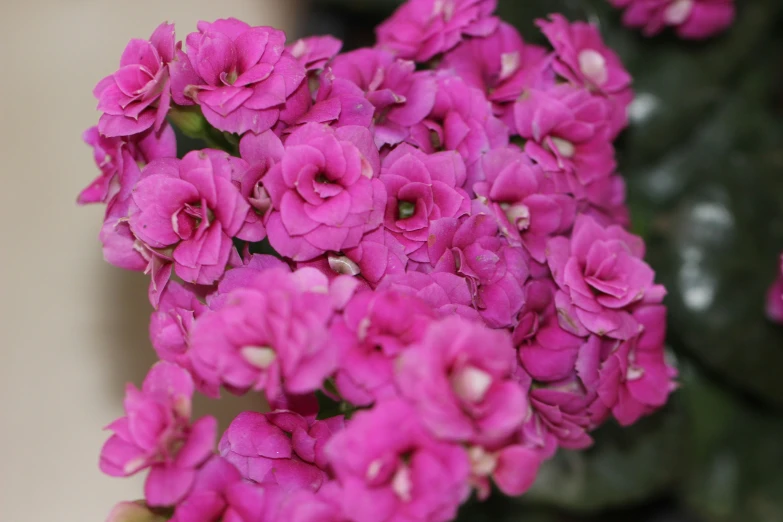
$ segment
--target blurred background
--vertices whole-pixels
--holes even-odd
[[[626,430],[610,424],[596,432],[596,446],[582,453],[563,452],[545,467],[532,491],[522,499],[498,500],[467,510],[462,519],[473,522],[783,522],[783,329],[764,320],[764,293],[775,277],[783,241],[783,7],[781,0],[741,0],[736,24],[724,35],[699,43],[681,41],[669,35],[646,39],[619,24],[619,15],[602,0],[499,0],[501,16],[518,26],[526,40],[541,41],[532,20],[553,11],[598,23],[609,45],[617,50],[634,76],[637,97],[631,108],[631,126],[618,143],[621,169],[626,178],[634,229],[648,241],[648,258],[669,290],[669,345],[681,368],[681,388],[666,409]],[[5,74],[0,93],[0,148],[2,152],[0,320],[0,521],[99,521],[117,500],[139,498],[142,478],[119,480],[102,476],[97,469],[98,452],[107,435],[100,428],[121,414],[123,382],[139,383],[155,356],[147,339],[148,310],[145,276],[113,268],[103,262],[97,236],[103,208],[75,206],[75,195],[97,174],[89,148],[81,142],[81,132],[98,121],[91,89],[101,77],[114,71],[125,43],[132,37],[147,37],[163,19],[176,23],[180,39],[194,28],[196,20],[234,16],[255,24],[284,27],[291,36],[331,33],[345,40],[347,49],[372,43],[372,28],[399,3],[394,0],[138,0],[128,3],[87,0],[39,0],[35,2],[3,2],[0,11],[0,70]],[[205,402],[198,407],[219,415],[224,425],[238,410],[259,406],[237,400],[219,408]]]

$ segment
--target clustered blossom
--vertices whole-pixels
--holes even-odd
[[[623,23],[629,27],[640,28],[645,36],[653,36],[668,27],[673,27],[679,37],[686,39],[703,39],[719,33],[731,25],[735,16],[735,9],[734,0],[608,0],[612,5],[623,10]]]
[[[591,445],[590,432],[611,416],[624,426],[666,404],[677,373],[664,356],[665,292],[644,260],[644,242],[629,232],[623,179],[617,172],[613,141],[627,124],[627,107],[633,97],[630,76],[594,26],[555,15],[537,22],[551,46],[535,46],[493,15],[494,0],[409,0],[377,29],[378,45],[340,54],[342,43],[329,35],[287,42],[284,32],[231,19],[199,23],[196,31],[175,44],[173,26],[163,23],[149,40],[133,40],[122,57],[120,70],[98,84],[100,124],[84,134],[102,174],[79,195],[79,203],[106,203],[106,214],[100,235],[106,259],[117,266],[150,274],[150,338],[161,361],[153,367],[140,390],[128,385],[124,416],[109,426],[113,433],[101,452],[101,469],[117,477],[147,470],[146,505],[170,513],[176,522],[447,522],[473,493],[485,499],[495,486],[506,495],[522,495],[534,482],[540,465],[559,448],[578,449]],[[195,390],[214,399],[224,393],[261,395],[272,410],[242,412],[219,438],[214,418],[191,421],[191,398]],[[165,116],[213,146],[177,157],[174,133]],[[143,504],[119,503],[109,519],[122,522],[146,509]]]

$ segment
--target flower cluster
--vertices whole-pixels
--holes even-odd
[[[686,39],[703,39],[714,35],[728,28],[734,20],[735,14],[734,0],[608,0],[612,5],[623,10],[623,23],[630,27],[641,29],[645,36],[653,36],[668,27],[673,27],[679,37]]]
[[[283,32],[230,19],[199,23],[197,30],[175,45],[172,26],[161,24],[149,41],[133,40],[123,55],[119,71],[98,84],[100,124],[86,133],[102,175],[79,196],[82,203],[103,202],[108,206],[100,237],[109,263],[150,274],[151,340],[160,358],[140,390],[128,387],[125,416],[108,427],[115,432],[102,451],[101,468],[109,474],[126,476],[147,468],[146,505],[167,510],[177,522],[448,521],[472,492],[485,499],[494,485],[507,495],[523,494],[535,479],[539,465],[559,448],[586,448],[593,430],[611,416],[626,425],[662,406],[673,388],[674,370],[664,358],[665,292],[644,260],[644,242],[629,232],[623,180],[617,172],[613,141],[627,124],[626,109],[633,97],[630,76],[594,26],[555,15],[537,23],[551,46],[531,45],[511,26],[493,17],[494,0],[409,0],[377,29],[377,45],[340,54],[341,42],[327,35],[287,43]],[[222,393],[262,393],[273,411],[241,413],[217,442],[212,418],[190,422],[190,399],[195,390],[216,399]],[[178,156],[170,120],[212,147]],[[118,522],[144,507],[121,503],[111,517]]]

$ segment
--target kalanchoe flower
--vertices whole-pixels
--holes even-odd
[[[766,310],[767,317],[771,320],[778,323],[783,323],[783,256],[780,257],[780,274],[767,293]]]
[[[330,332],[333,342],[340,346],[340,368],[335,377],[335,382],[340,395],[354,405],[367,405],[376,400],[395,396],[397,392],[394,383],[395,359],[411,345],[422,338],[428,326],[436,316],[434,311],[424,302],[409,294],[387,290],[372,292],[362,292],[355,295],[346,307],[341,317],[336,320]]]
[[[274,520],[285,494],[274,484],[260,486],[244,482],[239,472],[231,463],[219,456],[213,456],[199,470],[194,484],[188,496],[176,506],[171,522],[264,522],[268,520]]]
[[[243,160],[215,150],[191,151],[181,160],[156,160],[147,166],[133,191],[129,217],[130,227],[135,236],[151,249],[173,261],[175,273],[185,281],[200,284],[211,284],[221,276],[230,257],[232,248],[232,237],[246,238],[244,226],[250,207],[231,180],[237,171],[247,170],[248,166]]]
[[[308,489],[316,492],[327,479],[326,469],[327,464],[323,449],[329,438],[343,427],[343,417],[335,417],[322,421],[309,421],[294,412],[278,411],[270,413],[244,412],[237,416],[225,432],[218,446],[220,454],[228,461],[235,465],[245,479],[262,484],[275,483],[285,490]]]
[[[566,18],[558,14],[552,14],[549,20],[539,20],[538,25],[556,51],[556,58],[553,64],[555,72],[573,84],[583,86],[595,91],[608,94],[615,94],[629,87],[631,82],[631,78],[616,53],[606,46],[597,28],[589,23],[581,22],[569,23]]]
[[[468,453],[471,465],[471,482],[476,489],[479,499],[486,499],[490,493],[490,477],[500,491],[509,496],[519,496],[526,492],[534,483],[540,466],[544,459],[542,453],[536,449],[519,444],[504,444],[495,449],[490,449],[476,445],[468,448]]]
[[[560,85],[545,91],[533,90],[515,105],[514,114],[517,130],[521,137],[528,139],[524,151],[548,172],[564,172],[567,176],[563,189],[579,197],[583,196],[583,186],[591,182],[608,177],[616,167],[615,153],[609,137],[610,128],[609,123],[610,109],[606,99],[591,96],[586,90],[567,85]]]
[[[528,408],[523,390],[511,377],[516,366],[514,350],[509,333],[490,329],[484,325],[456,317],[451,317],[431,324],[422,340],[403,353],[397,367],[397,382],[401,394],[413,403],[423,423],[434,436],[440,439],[483,444],[499,443],[520,428]]]
[[[307,261],[327,251],[339,251],[357,246],[364,234],[378,227],[382,220],[386,197],[383,183],[377,179],[379,168],[379,158],[370,133],[365,127],[347,126],[334,130],[321,124],[308,124],[293,132],[286,140],[286,150],[282,160],[265,175],[263,182],[275,210],[268,216],[267,227],[270,242],[277,252],[296,261]]]
[[[149,40],[134,39],[129,42],[120,60],[120,69],[112,75],[105,78],[98,83],[93,92],[98,101],[98,110],[103,113],[99,121],[98,128],[101,134],[108,137],[129,136],[153,129],[156,133],[163,125],[170,106],[171,97],[168,65],[174,58],[175,47],[174,26],[164,22],[154,32]]]
[[[380,227],[364,236],[357,247],[345,250],[346,258],[353,263],[361,276],[373,286],[377,285],[386,276],[396,274],[403,274],[408,263],[408,259],[405,253],[405,248],[395,236],[384,227]]]
[[[402,58],[424,63],[439,54],[449,50],[459,43],[463,36],[487,36],[497,28],[498,20],[493,15],[498,0],[409,0],[397,9],[393,15],[376,28],[378,44],[382,49],[390,50]]]
[[[352,522],[383,522],[401,520],[443,522],[454,518],[459,505],[467,499],[469,492],[468,482],[469,464],[465,450],[459,445],[438,441],[426,432],[413,408],[400,399],[380,403],[370,410],[357,413],[346,429],[336,434],[326,446],[326,453],[342,490],[342,509]]]
[[[478,197],[492,212],[498,223],[501,233],[514,245],[523,244],[532,257],[539,262],[545,262],[545,248],[547,239],[552,235],[564,233],[572,226],[576,210],[575,201],[569,195],[556,193],[545,178],[543,170],[532,162],[527,155],[512,147],[491,150],[478,162],[477,169],[481,180],[474,184],[473,189]]]
[[[592,92],[605,96],[610,108],[609,138],[613,140],[628,123],[627,108],[633,98],[631,87],[631,77],[615,52],[608,48],[603,41],[597,27],[584,22],[569,23],[561,14],[550,15],[550,20],[539,20],[538,25],[555,49],[556,57],[552,64],[554,71],[573,85],[586,88]]]
[[[480,320],[479,312],[473,307],[473,295],[470,287],[466,279],[456,274],[448,272],[437,272],[425,273],[409,271],[407,273],[387,276],[376,289],[389,289],[414,295],[430,306],[440,318],[455,314],[471,320]]]
[[[127,149],[136,163],[144,165],[155,159],[176,157],[176,140],[174,132],[170,125],[164,124],[159,132],[146,132],[125,140],[115,137],[109,138],[100,134],[96,125],[83,133],[83,140],[93,148],[94,161],[101,171],[101,175],[80,193],[77,201],[80,205],[99,202],[108,203],[121,189],[118,177],[123,169],[123,149]]]
[[[336,77],[330,66],[318,75],[318,86],[314,100],[307,99],[307,110],[290,124],[295,125],[303,125],[309,123],[324,123],[329,124],[334,128],[349,125],[353,126],[370,127],[375,113],[375,108],[365,96],[364,91],[353,82],[347,79]]]
[[[308,72],[320,70],[340,52],[343,44],[340,40],[328,35],[323,36],[316,36],[299,39],[286,48],[291,54],[295,58],[303,65]]]
[[[147,468],[151,468],[145,483],[145,494],[148,504],[154,506],[171,506],[179,502],[190,490],[196,475],[196,470],[210,455],[214,447],[217,425],[214,417],[205,417],[190,425],[191,399],[194,390],[192,380],[186,371],[171,363],[159,361],[149,372],[140,391],[130,383],[126,390],[125,407],[126,415],[107,426],[115,433],[105,444],[101,453],[100,467],[103,472],[113,476],[129,476]]]
[[[289,493],[281,503],[278,520],[293,522],[348,522],[349,518],[343,514],[340,504],[340,500],[343,494],[336,482],[330,482],[321,487],[317,493],[304,489],[299,490]]]
[[[198,23],[199,31],[189,34],[186,39],[187,53],[178,51],[176,60],[172,64],[172,93],[174,101],[181,105],[199,104],[209,124],[223,131],[242,134],[248,131],[260,133],[273,127],[278,121],[281,109],[305,78],[305,69],[285,48],[285,33],[269,27],[252,27],[241,21],[231,18],[218,20],[212,23],[202,21]]]
[[[436,101],[431,113],[425,121],[413,127],[407,141],[429,154],[442,150],[456,150],[462,157],[468,170],[467,189],[472,186],[471,170],[478,159],[493,148],[506,147],[509,142],[509,132],[505,124],[493,115],[492,107],[481,90],[467,85],[461,78],[441,71],[436,77],[437,83],[437,92]]]
[[[577,218],[571,240],[561,236],[551,239],[548,244],[548,261],[555,281],[561,290],[564,301],[558,302],[558,310],[561,316],[561,325],[565,321],[578,330],[581,326],[598,335],[606,335],[619,339],[627,339],[636,334],[638,329],[635,321],[629,318],[627,311],[631,305],[642,302],[659,303],[665,292],[661,286],[653,284],[654,272],[642,259],[644,252],[644,244],[641,238],[632,235],[619,226],[601,227],[592,218],[583,215]]]
[[[365,48],[336,56],[331,66],[331,70],[335,77],[351,81],[363,91],[368,101],[375,107],[374,128],[375,142],[380,147],[387,144],[394,145],[408,137],[410,127],[419,123],[429,114],[434,105],[436,92],[434,80],[429,72],[424,71],[416,72],[414,62],[396,59],[393,54],[382,50]]]
[[[276,398],[283,390],[296,394],[308,393],[320,388],[325,378],[334,370],[337,363],[336,346],[329,342],[327,329],[337,306],[336,299],[343,290],[344,282],[355,285],[355,281],[351,278],[330,283],[326,276],[311,268],[303,268],[294,273],[279,269],[270,269],[261,272],[243,288],[239,288],[228,294],[222,307],[199,318],[191,335],[193,367],[197,374],[208,382],[226,385],[238,393],[251,389],[264,390],[270,399]]]
[[[641,306],[633,315],[641,327],[639,334],[631,339],[621,343],[601,366],[598,393],[600,400],[606,408],[610,410],[621,425],[629,425],[635,422],[643,415],[648,414],[664,405],[669,395],[676,387],[674,380],[677,374],[676,369],[665,361],[664,345],[666,326],[666,308],[660,305]]]
[[[384,158],[380,179],[385,184],[387,197],[384,225],[403,246],[406,256],[415,262],[426,263],[430,261],[427,250],[430,223],[434,220],[444,218],[457,218],[470,213],[470,203],[468,195],[460,187],[465,177],[465,167],[461,158],[457,153],[450,151],[428,155],[404,143],[392,151]]]
[[[454,274],[464,278],[470,291],[473,306],[490,327],[499,328],[513,326],[522,305],[522,288],[529,275],[527,258],[521,249],[512,247],[499,234],[496,220],[488,214],[478,213],[461,220],[446,218],[434,221],[430,229],[431,238],[428,242],[430,259],[435,263],[435,271]]]
[[[667,26],[674,27],[679,37],[687,39],[703,39],[714,35],[726,29],[733,22],[735,15],[734,0],[608,0],[613,6],[624,9],[623,16],[623,23],[627,26],[634,28],[641,28],[644,36],[652,36],[660,32]]]
[[[442,70],[451,71],[464,80],[467,84],[484,92],[493,105],[495,115],[501,118],[513,129],[513,115],[511,109],[514,103],[528,88],[545,89],[552,87],[555,83],[554,71],[550,67],[551,55],[542,47],[523,42],[522,38],[516,28],[502,21],[495,32],[484,38],[467,38],[451,51],[445,55],[438,67]]]

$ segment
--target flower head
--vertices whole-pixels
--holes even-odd
[[[164,22],[154,32],[149,40],[133,39],[126,47],[120,61],[120,70],[100,81],[93,91],[99,101],[97,109],[103,113],[98,125],[99,132],[107,137],[130,136],[152,129],[156,132],[163,126],[171,101],[169,72],[168,65],[174,58],[175,47],[174,26]]]
[[[199,104],[208,122],[220,130],[241,134],[250,131],[258,134],[273,127],[278,121],[282,108],[305,78],[305,68],[285,48],[285,33],[269,27],[254,27],[232,18],[212,22],[198,22],[198,31],[186,36],[187,52],[178,51],[176,60],[172,64],[172,89],[174,101],[180,105]]]
[[[195,478],[197,468],[206,461],[214,447],[217,425],[214,417],[205,417],[194,423],[190,423],[193,383],[188,373],[174,364],[160,361],[148,373],[141,390],[129,384],[126,391],[125,406],[126,416],[115,421],[106,428],[114,432],[101,451],[100,467],[103,472],[113,476],[128,476],[147,468],[151,468],[145,483],[145,493],[148,504],[155,506],[168,506],[176,504],[189,492]]]

